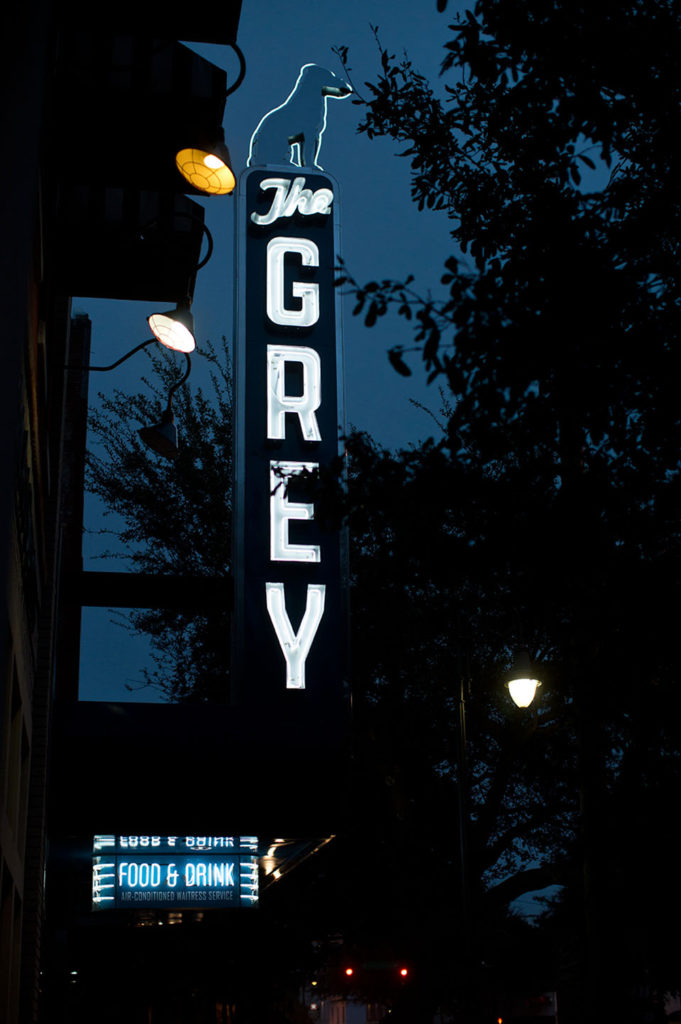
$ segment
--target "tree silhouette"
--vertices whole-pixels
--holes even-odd
[[[574,991],[563,1004],[562,1020],[595,1020],[615,1011],[626,1020],[645,1019],[634,990],[678,985],[667,960],[664,902],[653,879],[665,863],[664,886],[676,887],[657,835],[662,800],[678,790],[678,658],[674,620],[679,588],[679,461],[681,417],[674,391],[679,370],[679,180],[676,142],[681,108],[677,61],[681,22],[677,5],[665,1],[585,4],[481,0],[447,27],[439,93],[409,62],[380,48],[380,77],[365,87],[360,131],[398,141],[411,165],[412,199],[450,219],[454,250],[442,272],[443,298],[420,294],[416,280],[357,282],[345,267],[339,281],[356,293],[355,311],[369,327],[392,311],[413,326],[413,342],[395,346],[388,355],[397,372],[410,374],[409,351],[418,350],[430,379],[446,381],[450,394],[440,488],[451,488],[447,514],[461,524],[467,543],[440,559],[463,579],[466,618],[478,636],[495,635],[477,627],[480,615],[507,616],[511,607],[528,642],[551,653],[551,684],[565,701],[563,738],[572,737],[566,776],[581,809],[573,861],[584,876],[584,886],[571,886],[574,934],[580,936]],[[626,879],[638,863],[635,903],[627,919]],[[424,506],[423,544],[431,544],[432,509]],[[349,75],[349,54],[337,49]],[[629,834],[626,849],[613,838]],[[637,821],[635,843],[628,824]]]
[[[180,426],[180,455],[173,463],[151,453],[138,438],[137,428],[160,420],[169,386],[178,378],[175,363],[170,355],[150,356],[155,378],[144,379],[147,390],[130,396],[116,389],[110,397],[99,395],[99,406],[91,412],[89,429],[93,440],[87,458],[87,488],[104,504],[104,515],[116,513],[114,528],[101,531],[117,537],[114,548],[105,555],[123,560],[136,572],[187,577],[229,577],[231,560],[232,422],[231,372],[223,341],[221,351],[209,343],[199,354],[211,365],[206,387],[196,387],[190,382],[174,394],[174,411]],[[163,698],[175,701],[227,700],[229,672],[229,612],[224,606],[199,611],[163,608],[130,610],[122,620],[132,632],[149,637],[156,669],[143,671],[144,684],[156,690]]]

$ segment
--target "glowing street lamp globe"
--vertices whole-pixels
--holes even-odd
[[[534,699],[536,693],[537,687],[541,685],[540,680],[529,678],[519,678],[508,681],[509,692],[514,702],[518,707],[523,708],[530,706]]]
[[[518,707],[525,708],[531,705],[535,697],[537,688],[542,685],[539,679],[533,677],[529,655],[526,650],[519,650],[516,655],[513,667],[507,679],[507,684],[511,698]]]

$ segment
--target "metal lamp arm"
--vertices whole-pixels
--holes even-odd
[[[136,346],[123,356],[111,364],[105,366],[101,366],[77,364],[67,364],[65,368],[73,370],[73,369],[93,371],[108,371],[115,368],[124,362],[137,352],[149,345],[158,341],[157,337],[152,337]],[[170,387],[168,394],[170,399],[172,395],[189,377],[191,370],[191,361],[188,353],[181,353],[185,355],[187,366],[185,372],[181,378]]]
[[[182,377],[169,388],[168,395],[168,406],[170,407],[172,401],[172,397],[175,391],[184,383],[185,383],[189,376],[191,371],[191,360],[188,353],[183,353],[185,356],[187,364],[186,370]]]
[[[244,78],[246,70],[246,63],[244,55],[240,48],[233,40],[226,44],[231,47],[238,58],[240,67],[237,77],[230,87],[226,91],[225,97],[227,97],[239,88]]]
[[[136,346],[112,364],[104,366],[87,365],[79,364],[67,364],[65,369],[70,370],[79,369],[77,370],[100,371],[108,371],[114,369],[133,355],[150,344],[158,341],[154,336]]]

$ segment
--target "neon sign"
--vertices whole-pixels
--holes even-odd
[[[337,185],[319,170],[252,167],[241,178],[238,235],[237,351],[234,369],[237,382],[235,548],[235,616],[233,666],[241,701],[281,700],[285,693],[298,690],[309,701],[328,706],[344,699],[346,614],[345,609],[346,554],[344,533],[318,522],[314,503],[305,492],[304,481],[338,457],[343,418],[340,336],[335,286]]]
[[[260,182],[261,191],[276,189],[270,210],[265,214],[261,214],[256,211],[251,212],[251,219],[255,224],[263,226],[273,223],[281,217],[290,217],[296,212],[306,215],[330,213],[334,193],[328,188],[321,188],[314,192],[304,188],[305,177],[295,177],[292,181],[287,178],[267,178]]]
[[[99,835],[94,837],[93,852],[92,896],[93,909],[194,908],[220,908],[257,905],[258,899],[258,838],[249,836],[127,836]]]
[[[327,69],[315,64],[306,64],[301,69],[293,89],[285,101],[262,117],[250,141],[248,166],[294,164],[301,167],[309,166],[321,170],[318,160],[327,119],[327,102],[329,98],[341,99],[350,95],[352,90],[348,83],[339,78]]]

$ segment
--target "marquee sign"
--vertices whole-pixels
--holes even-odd
[[[258,839],[251,836],[127,836],[99,835],[94,837],[93,850],[92,901],[93,909],[137,909],[154,908],[177,909],[255,906],[258,901]]]
[[[238,273],[236,377],[237,391],[235,510],[235,619],[233,667],[241,701],[274,702],[297,700],[327,706],[343,699],[345,676],[346,619],[345,610],[346,553],[343,532],[325,527],[299,481],[337,458],[343,416],[340,336],[334,274],[336,259],[337,186],[328,175],[312,168],[254,167],[241,176],[237,236]]]

